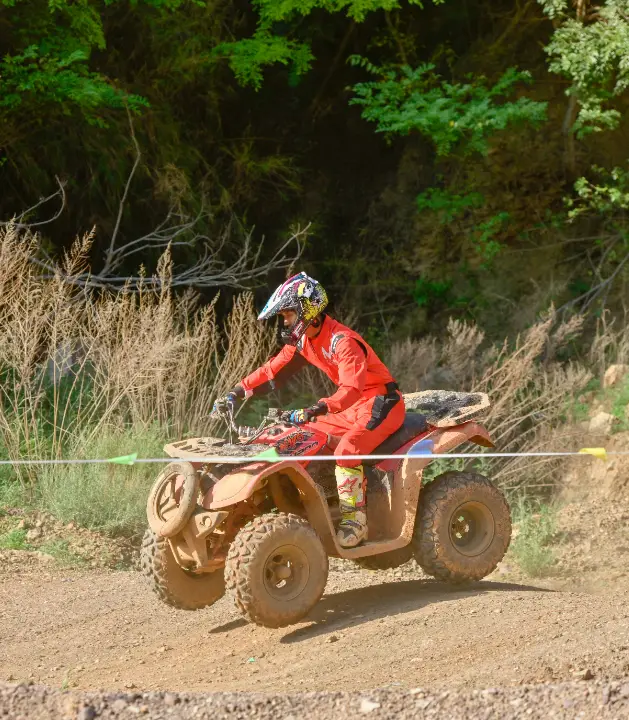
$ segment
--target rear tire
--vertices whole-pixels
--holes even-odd
[[[140,556],[141,570],[153,590],[163,602],[175,608],[187,610],[197,610],[212,605],[224,595],[225,591],[224,573],[222,569],[210,573],[194,574],[182,568],[175,559],[168,540],[147,529],[143,538]]]
[[[225,568],[226,582],[237,606],[248,620],[259,625],[271,628],[283,627],[298,622],[316,605],[324,591],[328,574],[328,558],[319,537],[306,521],[293,514],[279,513],[262,515],[240,530],[230,547]]]
[[[493,572],[506,553],[511,539],[511,525],[510,510],[503,493],[481,474],[473,472],[452,472],[442,474],[422,489],[418,514],[413,541],[415,556],[419,564],[426,573],[442,581],[457,583],[479,580]]]

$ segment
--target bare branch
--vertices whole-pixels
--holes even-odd
[[[109,249],[105,259],[105,263],[103,272],[110,272],[112,256],[114,253],[115,244],[122,218],[125,203],[127,198],[131,183],[141,159],[141,150],[135,134],[132,118],[128,107],[126,107],[127,112],[131,137],[136,153],[134,163],[128,177],[119,206],[116,222],[110,241]]]
[[[206,243],[198,261],[192,266],[175,270],[169,280],[169,286],[173,288],[193,287],[199,289],[226,287],[245,289],[273,270],[291,268],[299,258],[303,250],[305,237],[310,226],[303,228],[296,228],[291,236],[284,242],[267,262],[259,263],[263,240],[259,241],[257,249],[252,248],[253,229],[245,236],[243,246],[237,258],[229,264],[218,259],[219,253],[216,248]],[[61,277],[67,282],[76,286],[83,287],[118,289],[125,286],[131,287],[141,285],[144,290],[159,291],[162,287],[162,279],[158,276],[147,277],[119,275],[103,272],[94,274],[88,273],[69,275],[52,261],[32,256],[31,261],[45,271],[42,278]],[[124,258],[146,249],[148,245],[138,246],[133,245]],[[227,242],[228,228],[218,244],[220,250]],[[176,244],[188,246],[191,242],[167,243],[167,249]]]
[[[61,180],[56,176],[54,177],[58,187],[57,191],[47,197],[41,199],[34,205],[23,211],[20,215],[9,221],[0,221],[0,226],[5,227],[11,226],[19,230],[30,230],[34,228],[49,224],[53,222],[60,217],[66,206],[66,195],[65,190],[66,182]],[[21,222],[24,218],[43,206],[55,199],[60,198],[60,206],[53,216],[45,220],[33,223]]]
[[[151,258],[157,250],[163,257],[175,247],[193,248],[199,257],[191,267],[175,267],[168,256],[169,287],[202,289],[222,287],[245,289],[273,270],[291,268],[301,256],[308,228],[297,228],[266,262],[262,261],[264,238],[254,242],[252,230],[244,234],[239,226],[237,239],[239,246],[235,247],[233,228],[237,221],[232,220],[218,238],[213,239],[200,230],[211,226],[212,218],[202,205],[193,218],[172,206],[163,219],[152,231],[121,245],[117,245],[125,207],[133,180],[142,158],[131,115],[127,108],[131,139],[135,152],[135,158],[123,190],[114,227],[105,255],[102,269],[96,273],[80,272],[72,274],[65,270],[62,263],[52,258],[38,241],[33,247],[35,254],[30,261],[42,271],[42,279],[59,278],[74,286],[117,289],[137,286],[147,290],[160,290],[164,281],[158,273],[152,277],[127,275],[123,272],[135,261],[138,254],[147,253]],[[54,198],[61,197],[61,207],[50,220],[30,224],[17,221],[1,224],[29,231],[38,226],[46,224],[59,217],[66,204],[64,184],[57,179],[59,190],[22,213],[19,220]],[[223,256],[234,258],[226,261]]]
[[[617,243],[620,238],[617,235],[613,242],[608,245],[603,254],[597,266],[592,265],[593,270],[600,282],[577,297],[570,300],[560,307],[557,312],[565,311],[578,306],[581,313],[588,309],[596,299],[602,295],[607,295],[612,284],[622,269],[629,260],[629,252],[622,258],[612,273],[607,278],[603,278],[601,274],[601,269],[608,256]]]

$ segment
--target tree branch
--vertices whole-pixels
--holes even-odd
[[[108,273],[111,268],[112,258],[114,252],[115,244],[120,226],[125,205],[131,183],[141,159],[141,150],[135,134],[134,126],[130,112],[127,106],[127,113],[131,137],[136,153],[135,160],[126,182],[122,197],[120,202],[115,226],[111,236],[109,248],[105,258],[105,263],[103,271]]]
[[[57,191],[47,197],[40,199],[38,203],[27,209],[10,221],[0,221],[0,226],[5,227],[10,225],[15,228],[22,230],[27,230],[49,224],[53,222],[60,217],[66,206],[66,199],[65,187],[67,183],[54,176],[58,187]],[[25,217],[56,198],[59,198],[61,202],[59,207],[52,217],[38,222],[30,223],[21,222]]]
[[[203,251],[203,255],[193,266],[174,271],[167,281],[168,286],[174,288],[192,287],[200,289],[227,287],[243,290],[261,278],[266,277],[271,270],[291,268],[301,255],[309,225],[302,229],[298,227],[266,263],[260,264],[260,257],[263,241],[260,241],[257,249],[252,248],[253,230],[245,237],[243,247],[237,258],[231,264],[218,260],[216,249],[207,244]],[[130,288],[140,287],[144,290],[160,291],[164,285],[163,279],[156,275],[150,277],[119,275],[103,272],[95,274],[87,273],[68,275],[58,264],[34,256],[31,261],[45,271],[44,278],[62,277],[64,281],[79,287],[108,288],[118,290],[126,286]],[[139,252],[147,247],[136,247],[129,254]],[[220,248],[225,244],[225,236],[220,241]],[[166,251],[173,245],[169,241]],[[187,241],[178,245],[189,245]],[[229,227],[223,235],[229,234]]]

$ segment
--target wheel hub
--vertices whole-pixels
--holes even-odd
[[[166,522],[173,513],[177,511],[179,505],[183,480],[182,475],[173,475],[168,480],[161,488],[157,498],[157,507],[158,517]]]
[[[287,601],[299,595],[307,583],[309,574],[309,567],[307,558],[301,549],[293,545],[287,545],[276,549],[268,558],[264,567],[264,582],[268,592],[276,599]]]
[[[474,556],[479,555],[487,549],[493,540],[495,531],[495,524],[493,516],[488,507],[483,503],[471,501],[461,505],[452,513],[450,521],[450,541],[461,554],[468,556]]]
[[[454,519],[452,526],[452,534],[460,541],[466,541],[471,531],[471,526],[472,520],[468,513],[462,512]]]

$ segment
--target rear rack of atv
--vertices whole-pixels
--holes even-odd
[[[403,395],[406,410],[424,415],[428,424],[434,427],[442,428],[461,424],[475,418],[488,408],[491,404],[488,395],[484,393],[467,393],[442,390],[427,390]]]

